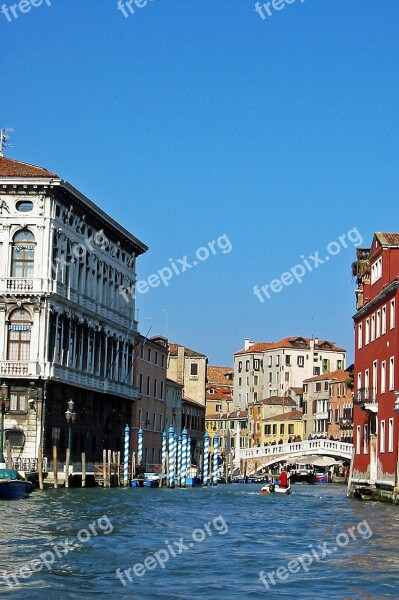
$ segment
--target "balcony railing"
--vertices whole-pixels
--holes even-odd
[[[378,412],[378,402],[376,392],[376,388],[365,387],[358,389],[354,397],[354,403],[360,408],[370,412]]]
[[[40,363],[31,361],[0,361],[0,376],[14,376],[18,377],[25,376],[37,376],[42,373],[42,369]]]
[[[36,278],[18,278],[10,277],[8,278],[0,278],[0,290],[4,290],[10,293],[16,293],[20,292],[27,293],[40,293],[44,291],[52,291],[52,282],[51,280]]]

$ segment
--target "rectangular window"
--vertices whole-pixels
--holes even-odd
[[[317,382],[316,384],[315,382],[314,391],[317,392],[321,392],[322,387],[320,386],[322,385],[321,382]]]
[[[271,435],[271,425],[269,424],[270,425],[265,425],[264,428],[264,434],[267,435]]]
[[[316,376],[320,375],[320,367],[314,367],[313,371],[313,375]]]
[[[147,382],[146,393],[149,397],[150,393],[150,376],[147,376]]]
[[[284,435],[284,424],[280,424],[280,435]]]
[[[148,362],[151,362],[151,348],[148,348],[147,354],[147,358]]]
[[[385,334],[386,332],[386,306],[385,304],[382,308],[381,329],[382,334]]]
[[[385,393],[386,389],[386,361],[383,361],[381,364],[381,394]]]
[[[239,377],[238,384],[239,387],[243,386],[242,385],[242,379],[243,378]]]
[[[256,376],[258,375],[254,376],[254,385],[258,385],[258,376]]]
[[[256,392],[254,392],[254,402],[257,402],[258,398],[258,393]]]
[[[366,319],[365,330],[365,345],[369,344],[370,342],[370,318],[368,318]]]
[[[358,425],[356,431],[356,454],[360,454],[361,442],[361,427],[362,426]]]
[[[390,303],[390,329],[393,329],[395,326],[395,299],[392,299]]]
[[[285,382],[289,382],[289,372],[286,372],[285,375]]]
[[[378,338],[381,336],[381,310],[378,310],[376,314],[376,328],[375,337]]]
[[[394,419],[390,417],[389,421],[388,430],[388,452],[392,453],[394,450]]]
[[[279,372],[276,372],[276,383],[279,383]]]
[[[359,391],[362,387],[362,373],[358,373],[357,378],[357,390]]]
[[[154,361],[157,366],[158,364],[158,351],[155,351],[155,357]]]
[[[374,313],[371,317],[371,341],[374,341],[375,339],[375,315]]]
[[[298,367],[304,367],[304,356],[298,356],[297,359],[297,363]]]
[[[294,433],[294,426],[293,424],[289,424],[288,427],[288,433],[289,435],[293,435]]]
[[[259,371],[260,369],[260,360],[258,359],[254,359],[254,369],[255,371]]]
[[[364,454],[368,454],[368,424],[365,424],[364,427],[364,433],[363,446],[363,450]]]
[[[239,361],[238,366],[238,371],[241,372],[242,370],[242,361]]]
[[[272,383],[272,376],[273,376],[272,372],[269,372],[269,383]]]
[[[378,361],[373,361],[373,390],[372,388],[373,394],[371,395],[375,396],[377,394],[378,390]]]
[[[371,285],[372,285],[382,277],[382,257],[381,257],[376,261],[375,261],[371,268]]]
[[[273,431],[273,435],[276,435],[277,433],[277,426],[275,423],[272,427]]]
[[[164,390],[164,381],[161,381],[160,394],[160,399],[163,400]]]
[[[394,390],[395,381],[394,372],[394,357],[391,357],[390,359],[389,372],[389,390]]]
[[[358,346],[357,344],[358,349],[362,348],[363,342],[363,326],[361,322],[358,327]]]
[[[153,395],[155,399],[157,396],[157,379],[154,379],[153,390]]]
[[[384,453],[385,451],[385,433],[386,435],[385,428],[385,420],[382,420],[380,423],[380,453]]]
[[[156,414],[154,411],[153,416],[153,424],[152,428],[155,432],[156,428]]]
[[[285,364],[286,366],[290,366],[291,364],[291,355],[286,355],[285,358]]]
[[[273,362],[272,364],[273,359],[272,355],[269,355],[268,360],[268,366],[271,367],[273,366]]]
[[[139,377],[139,392],[142,393],[143,387],[143,374],[140,374]]]
[[[280,365],[280,355],[276,355],[276,367],[279,367]]]
[[[162,431],[163,431],[163,417],[162,413],[159,417],[159,430]]]
[[[246,362],[246,371],[249,371],[250,369],[250,362],[248,359]]]
[[[137,426],[139,429],[142,425],[142,409],[139,409],[138,412],[138,421]]]
[[[196,363],[192,362],[190,365],[190,375],[193,376],[198,376],[198,363]]]

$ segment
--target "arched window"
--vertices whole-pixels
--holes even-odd
[[[8,348],[7,359],[10,360],[27,361],[30,357],[31,320],[29,312],[24,309],[16,309],[11,314],[9,319]]]
[[[34,271],[34,261],[35,239],[33,233],[26,229],[16,232],[13,238],[12,251],[11,277],[22,278],[32,278]]]

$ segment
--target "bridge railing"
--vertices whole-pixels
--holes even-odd
[[[345,457],[351,457],[353,448],[352,444],[323,439],[316,440],[307,440],[307,441],[273,445],[273,446],[256,447],[247,449],[240,449],[239,454],[239,459],[245,459],[271,457],[279,455],[293,455],[306,453],[311,454],[313,453],[318,454],[322,451]]]

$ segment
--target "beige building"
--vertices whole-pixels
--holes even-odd
[[[207,366],[208,360],[206,356],[202,354],[178,344],[169,344],[169,355],[167,371],[167,377],[183,386],[183,396],[187,397],[205,406],[206,400],[206,388]]]
[[[224,413],[228,413],[232,411],[233,399],[233,369],[228,367],[222,367],[208,366],[207,371],[206,396],[206,415],[223,412]]]
[[[277,342],[252,342],[248,339],[245,340],[244,349],[236,353],[234,357],[234,405],[236,409],[245,409],[262,398],[287,395],[292,388],[301,388],[305,379],[338,369],[345,369],[346,351],[329,341],[296,336],[285,338]]]
[[[172,426],[177,436],[181,435],[182,429],[181,425],[182,423],[182,398],[183,386],[180,384],[172,380],[167,378],[166,381],[165,414],[165,428],[166,432]]]

